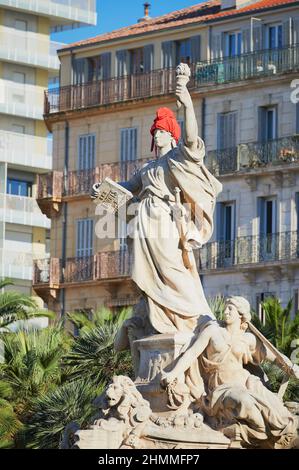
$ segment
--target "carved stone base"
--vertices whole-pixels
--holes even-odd
[[[162,370],[167,370],[167,366],[174,363],[172,362],[178,358],[183,347],[190,342],[192,335],[187,333],[179,333],[175,334],[165,334],[153,335],[134,342],[134,345],[139,352],[139,367],[138,374],[135,381],[136,388],[149,403],[153,413],[169,413],[169,408],[167,405],[167,395],[160,385],[161,375]],[[182,382],[184,381],[182,376]]]

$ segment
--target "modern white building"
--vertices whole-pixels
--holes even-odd
[[[97,18],[95,0],[0,0],[0,277],[10,277],[19,291],[31,294],[33,258],[47,257],[49,253],[50,221],[40,210],[35,199],[37,175],[52,170],[52,142],[43,119],[44,91],[52,81],[59,82],[60,63],[56,51],[61,45],[50,40],[50,33],[68,28],[78,27],[82,24],[95,26]]]

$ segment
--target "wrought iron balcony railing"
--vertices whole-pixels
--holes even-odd
[[[214,150],[207,152],[205,163],[212,173],[218,175],[222,175],[242,170],[242,169],[264,167],[267,165],[278,165],[288,163],[299,162],[299,136],[295,135],[272,140],[265,142],[258,142],[242,143],[235,147],[221,150]]]
[[[140,159],[133,161],[121,163],[109,163],[100,165],[93,169],[88,170],[72,171],[68,172],[65,179],[63,177],[63,173],[55,171],[52,173],[38,175],[38,180],[37,199],[41,200],[53,198],[54,196],[60,200],[62,196],[70,196],[89,195],[93,184],[97,182],[103,181],[107,176],[115,181],[127,181],[133,175],[136,170],[140,168],[153,157],[148,158]]]
[[[265,77],[282,73],[291,72],[299,69],[299,44],[294,45],[282,48],[269,49],[238,55],[239,56],[218,58],[198,64],[196,72],[196,85],[199,86],[214,84],[219,84],[242,80],[246,80],[252,78]]]
[[[275,165],[299,162],[299,136],[295,136],[285,137],[263,143],[256,142],[252,143],[240,144],[236,147],[222,150],[213,150],[208,152],[205,161],[206,165],[213,174],[218,175],[224,175],[245,169],[263,167],[267,165]],[[150,157],[128,162],[120,163],[108,163],[100,165],[94,169],[77,171],[69,171],[64,179],[62,172],[56,171],[46,174],[42,174],[38,176],[37,198],[39,202],[46,200],[51,200],[54,202],[60,202],[63,196],[69,197],[89,195],[93,184],[103,180],[108,177],[115,181],[126,181],[139,169],[153,157]]]
[[[268,263],[299,260],[299,238],[297,230],[290,232],[284,232],[265,235],[250,236],[240,237],[234,240],[228,241],[217,241],[206,244],[200,251],[200,271],[214,270],[235,267],[245,265],[251,265],[263,263]]]
[[[112,280],[131,276],[132,254],[127,250],[120,250],[109,252],[100,252],[91,256],[67,258],[64,264],[61,259],[54,258],[42,260],[35,260],[34,265],[34,279],[33,284],[37,286],[51,286],[55,285],[80,283],[89,281]]]
[[[132,100],[161,96],[174,93],[176,81],[175,69],[160,69],[145,73],[129,75],[75,85],[71,85],[50,89],[45,92],[45,106],[44,111],[45,115],[72,110],[79,110]],[[265,77],[299,70],[299,45],[277,49],[258,51],[233,57],[226,57],[198,63],[191,64],[192,77],[188,87],[191,91],[197,90],[204,86],[245,80],[253,78]]]
[[[92,82],[84,84],[66,86],[49,90],[45,92],[45,105],[44,114],[48,114],[70,110],[82,109],[116,103],[136,99],[146,98],[173,93],[175,89],[175,69],[168,70],[156,70],[149,73],[131,75]]]

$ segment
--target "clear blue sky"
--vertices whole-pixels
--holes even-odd
[[[60,33],[52,34],[53,40],[60,42],[68,43],[94,36],[136,23],[138,19],[142,17],[144,13],[144,9],[143,4],[146,0],[97,0],[98,21],[98,25],[94,27],[84,27]],[[183,8],[200,3],[204,0],[148,0],[151,3],[150,16],[155,17]]]

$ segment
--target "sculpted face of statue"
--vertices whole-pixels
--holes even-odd
[[[158,149],[167,148],[171,148],[171,145],[175,146],[177,144],[176,143],[170,132],[160,129],[156,129],[154,135],[154,142],[156,146]]]
[[[224,318],[225,322],[227,325],[232,324],[238,321],[241,322],[241,318],[238,311],[237,307],[233,304],[229,302],[226,305],[224,312]]]

